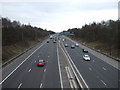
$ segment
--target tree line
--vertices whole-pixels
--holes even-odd
[[[120,57],[120,52],[119,54],[120,48],[120,29],[119,31],[120,27],[120,20],[115,20],[117,21],[111,20],[107,20],[109,21],[102,21],[99,23],[94,22],[89,24],[85,24],[85,25],[81,27],[83,28],[76,28],[68,29],[67,31],[74,33],[75,34],[69,37],[71,37],[75,39],[79,40],[83,43],[85,44],[85,43],[87,44],[94,45],[93,47],[97,49],[102,50],[110,54],[110,55],[114,55],[115,56]]]
[[[28,25],[22,24],[18,21],[11,21],[10,19],[6,18],[2,18],[2,43],[3,47],[5,45],[10,45],[21,42],[26,42],[32,40],[36,40],[40,38],[44,37],[50,34],[50,33],[54,33],[52,31],[48,31],[41,28],[31,26],[30,24]]]
[[[80,39],[87,42],[99,42],[106,43],[110,45],[112,45],[119,46],[119,50],[120,48],[120,32],[119,28],[120,22],[119,20],[115,21],[111,20],[107,20],[109,21],[104,22],[106,21],[102,21],[101,23],[92,22],[94,23],[87,25],[86,23],[83,27],[82,25],[82,28],[76,28],[68,29],[69,32],[74,32],[74,36],[71,36],[79,39]]]

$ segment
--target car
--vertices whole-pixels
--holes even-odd
[[[68,44],[65,44],[65,47],[68,47]]]
[[[74,45],[77,47],[79,47],[79,44],[77,43]]]
[[[44,66],[45,65],[45,61],[43,60],[38,60],[37,66]]]
[[[47,43],[49,43],[49,40],[47,40]]]
[[[57,41],[57,39],[54,40]]]
[[[75,45],[71,45],[71,48],[75,48]]]
[[[88,55],[84,55],[83,58],[84,60],[89,61],[90,61],[90,56]]]
[[[81,50],[85,53],[88,53],[88,51],[84,49]]]
[[[53,42],[54,43],[56,43],[55,39]]]

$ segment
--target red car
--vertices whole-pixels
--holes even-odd
[[[38,60],[37,66],[44,66],[45,65],[45,61],[43,60]]]

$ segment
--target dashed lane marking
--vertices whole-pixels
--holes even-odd
[[[46,69],[44,69],[44,72],[46,72]]]
[[[41,82],[40,87],[41,89],[43,84]]]
[[[32,71],[31,70],[30,68],[28,72]]]
[[[106,70],[106,68],[102,67],[103,70]]]
[[[101,81],[105,86],[106,84],[102,79]]]
[[[18,90],[22,85],[22,83],[20,83],[18,87]]]

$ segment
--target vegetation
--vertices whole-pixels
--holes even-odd
[[[51,33],[53,33],[53,32],[45,30],[44,30],[41,28],[34,27],[30,25],[26,25],[22,24],[18,21],[13,21],[13,22],[10,20],[6,18],[2,18],[2,45],[3,49],[2,52],[3,50],[2,55],[2,60],[5,61],[16,55],[32,45],[42,40]]]
[[[83,28],[78,28],[68,29],[69,32],[74,32],[74,34],[75,35],[71,36],[70,37],[80,41],[80,42],[88,45],[95,48],[100,50],[106,53],[110,53],[109,54],[117,57],[119,56],[120,58],[120,52],[119,54],[120,48],[120,30],[118,30],[120,23],[120,21],[118,20],[116,21],[110,20],[108,21],[103,21],[100,23],[93,22],[92,24],[87,25],[87,24],[82,27]]]

